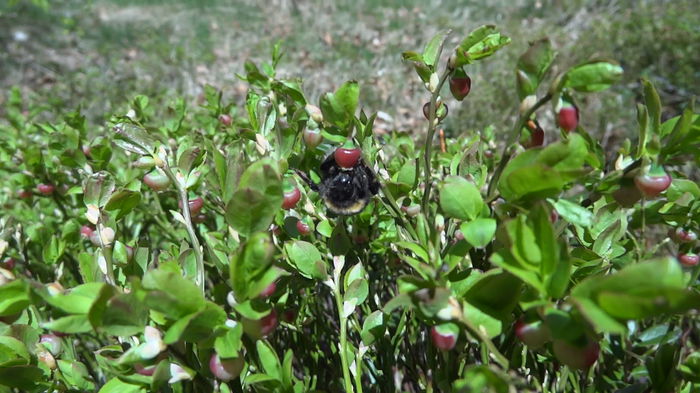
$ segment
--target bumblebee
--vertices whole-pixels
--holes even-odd
[[[358,159],[354,166],[347,168],[337,164],[334,154],[329,154],[320,165],[321,182],[317,184],[312,181],[306,173],[297,170],[296,173],[309,185],[310,189],[319,193],[329,211],[337,215],[352,215],[360,213],[368,204],[372,196],[377,194],[380,186],[375,174],[366,164],[362,158]]]

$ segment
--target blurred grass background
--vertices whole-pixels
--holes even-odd
[[[637,1],[629,0],[495,0],[491,1],[455,0],[268,0],[91,0],[13,0],[0,5],[0,85],[2,101],[9,87],[18,85],[33,102],[62,110],[80,106],[93,124],[99,125],[112,113],[125,113],[128,101],[136,94],[145,94],[155,103],[165,103],[182,94],[194,104],[207,83],[223,90],[226,99],[243,100],[246,86],[236,78],[246,59],[267,61],[272,45],[280,40],[286,53],[279,71],[283,77],[303,77],[305,90],[313,102],[348,79],[357,79],[362,87],[361,103],[368,111],[384,111],[389,127],[420,134],[424,129],[421,108],[428,95],[410,66],[402,63],[400,55],[403,50],[420,50],[439,29],[452,28],[454,32],[446,46],[448,53],[470,30],[484,23],[494,23],[513,43],[488,60],[468,68],[473,81],[471,95],[462,103],[449,101],[451,115],[445,129],[452,134],[494,125],[497,132],[511,125],[518,107],[513,71],[517,58],[530,41],[549,35],[559,53],[557,70],[597,57],[614,59],[625,67],[625,79],[611,91],[581,97],[582,125],[611,147],[623,137],[633,135],[636,126],[635,101],[639,99],[639,77],[649,77],[660,91],[666,117],[677,115],[688,100],[700,91],[700,16],[698,0]],[[545,129],[554,127],[551,117],[542,120]]]

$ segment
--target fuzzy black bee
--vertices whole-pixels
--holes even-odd
[[[380,185],[372,169],[367,166],[362,158],[358,158],[355,164],[350,167],[344,167],[338,164],[334,154],[330,154],[320,166],[321,180],[320,184],[314,183],[307,174],[300,171],[296,172],[309,186],[313,190],[320,194],[328,210],[337,215],[352,215],[360,213],[368,204],[372,196],[378,193]]]

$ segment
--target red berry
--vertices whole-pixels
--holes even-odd
[[[62,347],[62,343],[61,339],[57,336],[53,334],[44,334],[40,336],[40,342],[54,357],[61,353]]]
[[[349,148],[351,149],[341,147],[335,150],[334,155],[335,160],[338,165],[344,168],[351,168],[355,166],[358,162],[360,158],[361,154],[361,150],[356,148]]]
[[[700,261],[700,256],[696,254],[692,253],[679,254],[678,259],[683,266],[690,267],[697,266]]]
[[[441,121],[446,117],[448,112],[448,108],[446,104],[442,103],[441,103],[437,106],[436,111],[436,117],[437,117],[439,121]],[[425,118],[429,120],[429,116],[430,104],[429,102],[424,104],[423,109],[423,113],[425,117]]]
[[[519,340],[532,349],[536,349],[541,347],[551,339],[549,330],[546,325],[540,321],[532,323],[526,323],[522,317],[515,323],[514,327],[515,333]]]
[[[274,331],[278,323],[277,314],[275,310],[273,309],[270,314],[260,319],[260,328],[261,326],[260,332],[263,337],[268,335]]]
[[[530,139],[522,144],[526,148],[530,148],[542,146],[544,143],[544,131],[536,121],[532,120],[528,120],[526,124],[527,129],[530,131]]]
[[[303,139],[305,144],[309,149],[313,149],[317,147],[321,143],[323,139],[321,132],[317,129],[310,129],[306,128],[303,133]]]
[[[139,374],[145,376],[151,376],[155,373],[156,365],[146,366],[141,365],[143,364],[137,363],[135,364],[134,365],[134,370]]]
[[[278,323],[276,311],[273,308],[270,313],[264,317],[257,320],[253,320],[245,318],[242,319],[243,328],[245,333],[254,339],[259,339],[265,337],[274,331]]]
[[[42,183],[37,185],[37,191],[43,195],[47,196],[52,194],[55,190],[55,186],[50,184],[44,184]]]
[[[691,243],[697,240],[697,235],[694,231],[686,230],[680,226],[674,230],[672,229],[669,230],[669,235],[675,242],[680,243]]]
[[[94,228],[90,226],[86,225],[82,225],[80,231],[81,237],[87,238],[88,239],[92,236],[94,232]]]
[[[573,344],[563,340],[554,340],[553,347],[554,354],[560,362],[574,369],[587,369],[595,363],[599,356],[600,348],[599,343],[590,339],[586,339],[586,343],[582,346]]]
[[[671,184],[672,180],[670,175],[666,174],[659,176],[653,176],[646,174],[648,175],[639,175],[634,178],[634,181],[638,189],[646,196],[652,198],[657,196],[667,189],[668,189]]]
[[[32,195],[31,191],[25,190],[20,190],[17,192],[17,196],[21,199],[29,199],[33,196]]]
[[[554,223],[558,221],[559,217],[559,213],[554,209],[551,210],[549,218],[551,223]]]
[[[469,76],[466,75],[462,76],[452,76],[449,83],[451,92],[454,98],[461,101],[469,94],[471,87],[471,80]]]
[[[155,191],[162,191],[168,188],[170,184],[170,179],[166,175],[162,174],[157,171],[152,171],[144,176],[143,181],[150,188]]]
[[[82,151],[87,158],[90,158],[91,156],[91,149],[89,145],[83,145],[82,147]]]
[[[211,372],[216,378],[225,382],[237,378],[240,374],[244,366],[243,356],[239,355],[237,358],[221,360],[215,352],[210,358],[209,367]]]
[[[433,326],[430,331],[432,340],[435,346],[439,349],[444,351],[448,351],[452,349],[456,344],[457,336],[453,334],[449,333],[445,334],[441,333],[437,330],[437,326]]]
[[[413,217],[417,216],[420,212],[420,205],[414,204],[415,205],[403,206],[401,208],[409,217]]]
[[[301,194],[300,190],[296,187],[291,191],[284,193],[284,197],[282,205],[282,209],[289,210],[295,207],[301,198]]]
[[[201,210],[203,206],[204,201],[201,197],[197,197],[197,198],[189,200],[188,202],[188,206],[190,211],[190,215],[192,216],[196,216]],[[180,199],[178,202],[178,206],[181,210],[182,208],[182,202]]]
[[[300,235],[304,236],[309,234],[310,232],[310,228],[307,224],[300,220],[296,222],[296,227]]]
[[[288,309],[283,312],[282,317],[283,320],[288,323],[292,323],[295,321],[296,317],[296,311],[292,309]]]
[[[272,281],[259,295],[260,298],[267,298],[271,296],[275,293],[276,289],[276,283]]]
[[[16,262],[17,261],[13,258],[6,258],[0,265],[0,267],[5,269],[8,270],[13,270],[15,266]]]
[[[219,115],[218,119],[221,124],[225,126],[230,126],[232,123],[232,118],[230,115],[226,114],[223,114]]]
[[[570,132],[576,129],[578,125],[579,117],[578,109],[574,106],[567,106],[560,109],[558,115],[558,123],[561,128],[568,132]]]

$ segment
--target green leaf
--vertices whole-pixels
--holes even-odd
[[[551,43],[547,37],[530,43],[529,48],[518,58],[516,80],[519,97],[521,100],[530,95],[535,94],[544,76],[549,69],[556,55],[552,48]]]
[[[52,320],[52,321],[43,323],[42,326],[44,329],[66,333],[84,333],[92,331],[92,327],[86,314],[80,314],[76,315],[72,315]]]
[[[327,274],[326,265],[323,261],[321,255],[316,247],[311,243],[303,241],[293,241],[295,242],[285,244],[285,250],[289,258],[290,263],[294,266],[301,275],[305,277],[322,280],[326,278]]]
[[[446,216],[463,220],[471,220],[477,218],[484,206],[482,197],[478,189],[474,184],[459,176],[448,176],[440,189],[440,206]]]
[[[104,209],[111,211],[118,210],[115,220],[119,220],[134,209],[140,203],[141,197],[140,193],[126,189],[122,189],[113,194],[112,194]]]
[[[557,199],[553,204],[558,214],[568,222],[572,224],[580,226],[584,228],[588,228],[592,225],[593,213],[580,205],[564,199]]]
[[[275,250],[268,234],[260,232],[252,235],[242,248],[241,252],[232,256],[230,263],[230,274],[233,291],[235,296],[238,301],[244,301],[249,298],[257,296],[260,293],[254,293],[255,283],[261,279],[272,263],[272,259]]]
[[[94,301],[95,301],[103,288],[107,285],[103,283],[88,283],[77,286],[64,294],[50,295],[42,293],[44,300],[52,306],[70,314],[87,314]]]
[[[83,198],[85,205],[94,205],[101,208],[107,203],[115,189],[115,182],[112,176],[107,172],[101,171],[91,175],[86,181],[83,188]]]
[[[282,182],[275,163],[267,158],[254,163],[245,170],[241,176],[238,188],[227,205],[225,217],[228,224],[241,234],[247,237],[254,232],[263,231],[268,228],[277,212],[281,208],[283,197]]]
[[[26,282],[22,280],[14,280],[4,285],[0,286],[0,316],[8,316],[16,314],[22,311],[30,305],[29,288]]]
[[[113,130],[115,133],[114,143],[123,149],[140,155],[149,155],[155,152],[156,141],[141,127],[128,123],[120,123],[114,126]]]
[[[396,243],[396,246],[406,249],[413,252],[416,256],[422,259],[425,263],[430,263],[430,259],[428,254],[426,250],[418,244],[410,242],[405,242],[401,241]]]
[[[521,292],[522,282],[514,275],[500,269],[492,269],[484,273],[471,272],[470,276],[471,282],[468,289],[464,292],[463,299],[468,302],[471,306],[478,309],[482,312],[505,323],[510,320],[513,309],[517,306]]]
[[[215,349],[220,358],[226,359],[227,358],[234,358],[239,356],[242,345],[242,340],[243,328],[241,323],[237,323],[234,328],[227,329],[223,335],[216,337],[214,345]]]
[[[429,42],[424,49],[422,56],[422,58],[426,65],[432,67],[439,60],[438,57],[440,53],[445,40],[451,31],[445,30],[437,33]]]
[[[529,199],[544,198],[558,194],[566,185],[582,176],[586,171],[583,166],[588,153],[587,145],[583,137],[577,134],[570,134],[568,140],[556,142],[543,149],[530,149],[518,155],[508,163],[502,173],[498,188],[503,198],[507,200]]]
[[[205,300],[199,288],[192,282],[184,278],[179,272],[169,271],[162,267],[158,269],[149,271],[144,275],[142,284],[144,288],[149,291],[144,300],[145,304],[152,309],[163,313],[171,319],[179,319],[187,315],[195,313],[199,311],[205,307]]]
[[[207,301],[203,309],[195,313],[186,316],[177,321],[168,329],[163,338],[164,342],[169,345],[181,340],[191,342],[196,342],[208,338],[218,325],[224,324],[226,317],[226,313],[221,307],[212,302]]]
[[[365,320],[362,327],[361,334],[361,338],[363,343],[368,346],[373,343],[383,335],[385,331],[384,318],[384,314],[381,310],[377,310],[370,314]]]
[[[263,340],[257,340],[256,346],[261,364],[265,373],[271,377],[281,381],[282,373],[282,369],[279,358],[270,344]]]
[[[9,336],[0,336],[0,364],[3,364],[11,360],[15,361],[18,360],[23,364],[29,364],[31,359],[30,355],[24,343],[16,338]]]
[[[677,313],[700,307],[700,294],[686,288],[683,271],[679,263],[674,258],[658,259],[630,265],[613,274],[604,276],[592,276],[579,283],[572,291],[573,299],[590,301],[598,308],[613,318],[621,320],[640,319],[662,314]],[[589,303],[583,303],[584,308]]]
[[[622,67],[614,63],[606,61],[593,61],[579,65],[568,70],[565,76],[565,87],[571,88],[578,91],[585,92],[593,92],[605,90],[615,83],[621,78],[623,71]]]
[[[98,393],[145,393],[146,389],[138,385],[128,383],[122,381],[118,378],[115,377],[111,379],[100,389]]]
[[[471,32],[460,44],[456,50],[456,55],[455,68],[458,68],[466,64],[470,64],[474,61],[490,56],[498,50],[511,42],[510,38],[502,35],[496,31],[495,26],[491,25],[484,25]]]
[[[47,377],[41,369],[32,365],[17,365],[19,366],[0,367],[0,386],[5,386],[11,388],[21,389],[25,391],[35,391],[38,384],[47,382]]]
[[[494,238],[497,226],[496,220],[489,218],[478,218],[468,222],[461,223],[460,229],[466,241],[473,246],[478,248],[482,248],[489,244]]]
[[[358,104],[359,96],[359,86],[357,81],[348,81],[343,84],[333,93],[327,93],[322,96],[320,102],[320,108],[324,116],[324,120],[342,129],[349,125],[354,116]]]
[[[658,93],[652,83],[643,77],[642,82],[644,89],[644,94],[645,102],[650,122],[650,131],[655,135],[660,135],[661,119],[661,102]]]
[[[61,372],[63,377],[70,387],[83,391],[94,390],[94,383],[90,380],[90,376],[86,367],[83,363],[72,360],[59,359],[57,362],[58,367]]]

